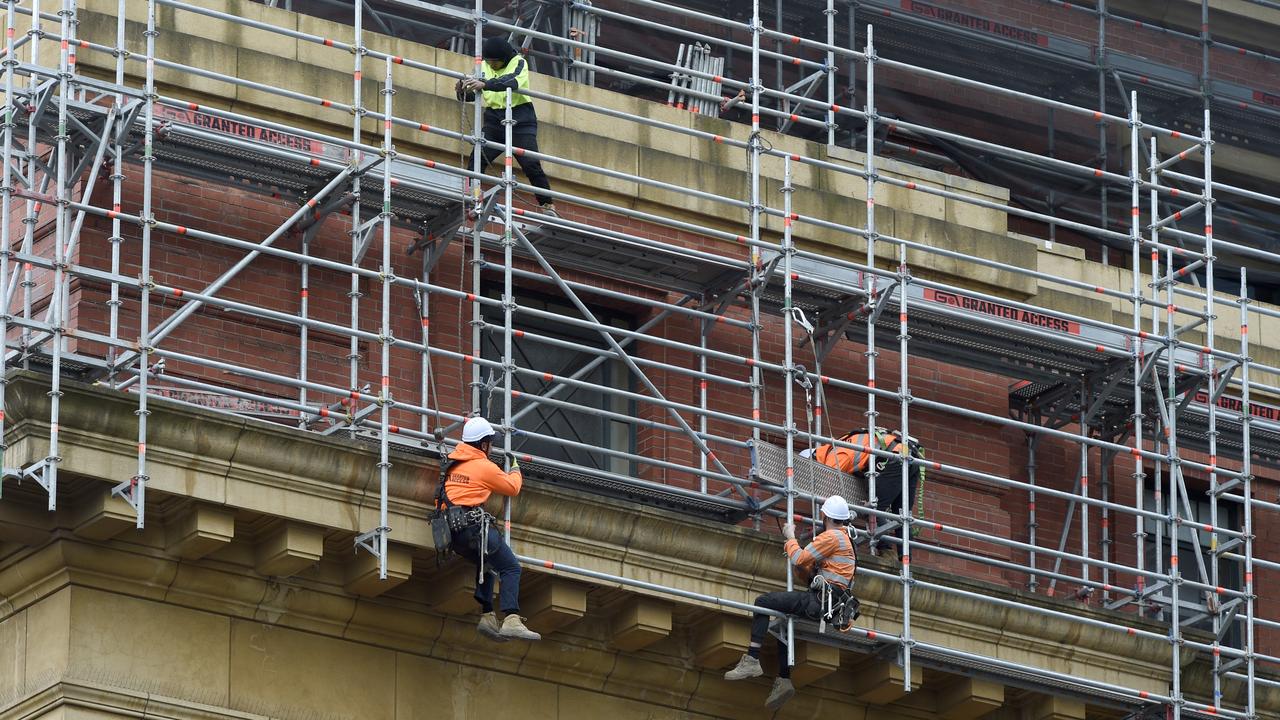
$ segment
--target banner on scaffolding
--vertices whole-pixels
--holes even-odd
[[[1048,37],[1033,30],[1022,28],[986,18],[914,0],[902,0],[901,7],[904,11],[938,21],[976,31],[991,34],[1014,41],[1043,47],[1049,44]]]
[[[1270,421],[1280,421],[1280,407],[1251,400],[1249,410],[1252,417],[1258,418]],[[1243,402],[1241,398],[1223,394],[1218,399],[1216,406],[1221,409],[1238,414],[1243,413]],[[1197,391],[1193,399],[1196,404],[1205,407],[1209,406],[1209,395],[1203,391]]]
[[[154,108],[155,117],[229,136],[250,140],[317,157],[321,157],[340,162],[347,162],[348,152],[342,147],[310,138],[232,119],[220,117],[197,110],[176,108],[168,105],[156,104]]]
[[[956,293],[926,288],[924,292],[924,300],[945,305],[970,313],[986,315],[1027,325],[1074,335],[1081,335],[1081,329],[1079,323],[1044,313],[1035,312],[999,303],[966,296]]]

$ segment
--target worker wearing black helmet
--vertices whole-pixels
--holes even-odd
[[[506,109],[506,90],[511,89],[512,139],[513,147],[534,153],[538,152],[537,134],[538,121],[531,98],[523,93],[529,86],[529,75],[527,62],[504,37],[491,37],[484,41],[481,54],[484,61],[481,66],[483,79],[475,78],[460,79],[454,88],[460,100],[472,100],[478,90],[485,107],[483,118],[483,137],[490,142],[505,144],[505,133],[503,125]],[[515,158],[531,184],[543,190],[550,190],[550,182],[539,160],[516,150]],[[481,157],[482,171],[502,154],[502,150],[494,147],[484,147]],[[556,216],[553,200],[549,195],[538,193],[536,197],[542,213]]]

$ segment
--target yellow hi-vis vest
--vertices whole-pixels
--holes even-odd
[[[531,102],[531,98],[519,91],[529,87],[528,66],[523,56],[517,54],[502,68],[494,71],[487,62],[482,63],[483,77],[487,84],[496,79],[502,82],[503,87],[496,90],[485,89],[482,94],[485,107],[490,109],[499,110],[505,109],[506,88],[510,87],[513,91],[511,105],[513,107]]]

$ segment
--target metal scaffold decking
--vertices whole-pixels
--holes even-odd
[[[1280,622],[1258,616],[1254,569],[1280,566],[1254,554],[1254,510],[1274,513],[1280,506],[1254,497],[1254,461],[1280,466],[1280,407],[1255,401],[1252,393],[1280,394],[1256,376],[1280,372],[1249,356],[1249,318],[1280,314],[1250,302],[1246,266],[1231,296],[1214,287],[1219,251],[1280,263],[1280,255],[1214,237],[1213,214],[1218,194],[1280,200],[1213,180],[1212,117],[1206,107],[1198,133],[1142,122],[1135,92],[1124,116],[880,57],[871,26],[861,50],[835,44],[831,1],[826,42],[764,28],[757,0],[747,23],[651,0],[635,2],[750,35],[751,74],[745,79],[633,56],[629,60],[671,74],[670,89],[695,97],[691,78],[742,91],[752,119],[746,141],[532,90],[534,100],[746,152],[748,191],[736,198],[572,159],[564,151],[519,151],[547,163],[731,208],[743,217],[735,231],[608,202],[588,192],[545,191],[515,180],[511,134],[498,144],[469,129],[395,114],[393,72],[430,73],[441,83],[464,74],[366,46],[363,3],[355,6],[350,43],[177,0],[121,0],[114,39],[77,37],[76,5],[64,0],[56,14],[7,0],[1,281],[5,368],[36,367],[50,373],[49,454],[41,464],[4,470],[4,478],[35,481],[57,505],[60,382],[85,378],[138,396],[137,472],[114,489],[146,524],[148,402],[172,386],[275,408],[298,427],[378,445],[379,522],[353,541],[386,564],[389,538],[387,473],[395,451],[444,452],[444,435],[472,413],[486,413],[507,431],[502,458],[519,458],[535,479],[729,522],[813,517],[806,507],[839,490],[868,518],[873,547],[895,546],[902,562],[896,574],[864,570],[900,588],[900,633],[857,627],[842,635],[787,623],[778,630],[854,649],[896,652],[909,680],[912,663],[979,674],[1132,708],[1166,704],[1173,716],[1260,717],[1255,690],[1280,685],[1257,671],[1280,660],[1255,647],[1256,628],[1280,629]],[[876,71],[883,68],[1043,107],[1127,133],[1130,156],[1121,173],[896,119],[895,127],[1030,163],[1126,194],[1132,221],[1126,230],[997,203],[882,169]],[[1062,582],[1083,597],[1167,623],[1167,634],[1035,604],[1026,610],[1170,646],[1169,691],[1152,693],[926,642],[911,630],[913,587],[998,605],[1013,603],[912,575],[912,548],[982,563],[1025,576],[1029,590]],[[900,459],[902,496],[912,467],[1028,494],[1029,541],[991,536],[926,512],[878,510],[876,466],[856,480],[800,456],[801,445],[853,448],[821,412],[834,389],[865,398],[868,434],[890,418],[907,437],[924,411],[1026,432],[1030,461],[1026,480],[973,469],[966,460],[919,460],[874,449],[875,456]],[[1129,250],[1128,287],[1104,287],[878,230],[876,196],[888,189],[988,208]],[[338,102],[158,57],[159,7],[277,35],[352,55],[352,101]],[[159,173],[286,197],[299,207],[263,239],[176,224],[154,208]],[[213,357],[177,340],[176,330],[204,305],[298,329],[297,368],[283,374]],[[1131,310],[1131,323],[1112,322],[965,287],[913,271],[908,252],[1035,279],[1062,290],[1094,294]],[[309,104],[351,129],[350,140],[158,92],[158,68]],[[773,148],[760,131],[766,97],[822,112],[832,140],[837,119],[863,125],[864,154],[858,166]],[[1010,416],[911,393],[916,358],[1008,378]],[[865,222],[803,215],[792,209],[800,166],[836,174],[865,187]],[[152,250],[169,236],[244,254],[211,283],[159,283]],[[296,265],[302,294],[295,312],[222,293],[259,256]],[[478,156],[469,169],[399,151],[392,140],[395,128],[503,152],[503,175],[487,192]],[[590,413],[662,439],[649,448],[559,436],[529,414],[543,410]],[[625,56],[586,39],[559,38],[473,10],[400,0],[397,4],[473,24],[475,47],[485,26],[584,52]],[[1070,492],[1035,483],[1036,441],[1050,437],[1079,447],[1079,469]],[[517,207],[514,192],[546,192],[566,204],[671,232],[665,237]],[[636,579],[521,556],[522,561],[596,580],[776,616],[777,612]],[[346,386],[313,378],[308,343],[312,331],[350,342]],[[348,326],[307,305],[311,270],[350,277]],[[821,80],[834,78],[837,60],[862,68],[864,105],[857,109],[811,99]],[[73,323],[72,281],[96,283],[110,293],[107,329]],[[1100,493],[1090,493],[1088,472],[1095,453],[1104,463],[1133,458],[1134,504],[1116,502],[1104,468]],[[765,85],[762,63],[788,58],[819,66],[807,94]],[[456,363],[469,377],[466,402],[449,410],[431,383],[433,362]],[[327,217],[349,223],[350,261],[323,259],[310,248]],[[1213,694],[1190,698],[1181,686],[1183,652],[1212,658]],[[78,261],[86,219],[111,227],[109,269]],[[1068,506],[1056,548],[1036,539],[1036,496]],[[430,332],[431,307],[443,301],[469,310],[469,322],[443,343]],[[847,235],[866,256],[798,248],[808,229]],[[392,231],[412,231],[421,275],[396,276]],[[1124,515],[1135,522],[1133,565],[1120,563],[1108,519]],[[829,369],[832,350],[849,343],[865,349],[865,377]],[[595,299],[642,308],[655,315],[637,328],[609,322]],[[564,368],[536,362],[515,340],[589,356]],[[168,370],[177,362],[276,388],[277,394]],[[558,291],[568,311],[517,301],[516,284]],[[1207,478],[1209,520],[1196,516],[1183,475],[1190,470]],[[1186,570],[1162,553],[1189,538],[1212,549]],[[978,540],[1010,549],[1009,561],[964,552],[947,538]],[[114,82],[81,71],[77,52],[113,58]],[[422,335],[395,337],[392,306],[414,308]],[[1239,317],[1238,345],[1224,350],[1215,328],[1228,307]],[[697,403],[681,399],[655,379],[658,374],[697,381]],[[675,316],[697,327],[696,342],[674,339],[656,327]],[[608,384],[591,373],[609,362],[646,391]],[[440,279],[445,255],[470,259],[457,287]],[[416,388],[394,372],[392,353],[412,355]],[[142,42],[126,33],[129,7],[147,12]],[[137,309],[138,338],[122,336],[121,308]],[[761,189],[765,161],[782,170],[776,194]],[[767,315],[783,341],[773,356],[762,345]],[[139,274],[122,271],[123,243],[138,248]],[[563,449],[606,460],[589,467],[552,454]],[[710,392],[741,398],[750,413],[730,412]],[[620,402],[590,407],[571,398],[577,390]],[[692,462],[654,450],[671,442],[689,447]],[[1184,216],[1203,215],[1200,232],[1171,229]],[[1202,162],[1199,177],[1173,170],[1190,155]],[[53,208],[53,230],[36,236],[44,206]],[[704,250],[679,243],[678,232],[708,241]],[[298,251],[276,245],[291,231],[301,238]],[[100,355],[70,351],[70,341],[104,349]],[[1184,631],[1208,621],[1212,641]],[[98,184],[111,186],[110,204],[92,197]],[[1148,468],[1154,469],[1154,506],[1147,506]],[[56,67],[39,49],[56,41]],[[592,81],[586,58],[573,78]],[[646,357],[639,345],[673,351]],[[360,299],[377,293],[376,311]],[[469,127],[482,127],[478,104]]]

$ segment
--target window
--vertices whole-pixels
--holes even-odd
[[[1212,534],[1194,530],[1185,523],[1179,533],[1177,546],[1181,578],[1187,581],[1211,584],[1211,560]],[[1144,547],[1147,570],[1155,570],[1156,547],[1155,532],[1163,533],[1160,570],[1167,572],[1171,556],[1167,524],[1145,520],[1145,529],[1149,538]],[[1191,617],[1205,615],[1203,589],[1184,585],[1179,590],[1180,616],[1184,622]],[[1219,561],[1219,586],[1229,589],[1242,590],[1243,567],[1234,560],[1222,557]],[[1211,519],[1209,496],[1206,492],[1187,489],[1195,522],[1208,525]],[[1229,529],[1236,528],[1239,518],[1239,509],[1233,502],[1220,500],[1218,504],[1218,526]],[[1223,637],[1223,645],[1240,648],[1243,636],[1239,621],[1233,621],[1233,625]],[[1144,509],[1155,510],[1154,485],[1150,479],[1155,475],[1148,469],[1149,478],[1144,500]],[[1190,627],[1207,631],[1213,631],[1212,617],[1205,617]],[[1168,512],[1168,487],[1166,473],[1162,487],[1162,500],[1161,513]],[[1182,516],[1186,516],[1185,507],[1179,497],[1179,507],[1183,509]],[[1201,575],[1201,561],[1208,578]],[[1219,545],[1229,538],[1218,536]],[[1161,581],[1148,579],[1148,585]],[[1169,594],[1165,590],[1162,594],[1167,599]],[[1223,598],[1221,602],[1228,602],[1231,598]]]
[[[523,394],[512,403],[516,429],[530,434],[513,437],[513,447],[523,452],[571,464],[586,469],[596,469],[624,475],[634,475],[631,460],[554,442],[534,434],[570,441],[589,447],[602,447],[634,454],[636,441],[635,426],[591,411],[604,410],[628,417],[635,416],[635,401],[610,393],[578,387],[562,387],[552,396],[555,400],[572,403],[576,408],[532,402],[532,396],[539,396],[559,385],[519,372],[513,376],[513,388]],[[513,358],[517,366],[568,378],[602,356],[552,344],[528,336],[512,338]],[[517,312],[512,316],[515,330],[606,350],[609,344],[595,330]],[[608,357],[579,379],[586,382],[632,392],[635,380],[623,361]],[[565,299],[515,289],[516,301],[520,306],[581,319],[581,314]],[[485,305],[482,319],[496,327],[482,333],[482,358],[501,361],[503,313],[500,307]],[[633,319],[621,313],[592,307],[599,322],[628,330],[634,327]],[[492,398],[491,416],[496,420],[501,416],[500,383]],[[489,286],[484,295],[501,299],[501,286]]]

